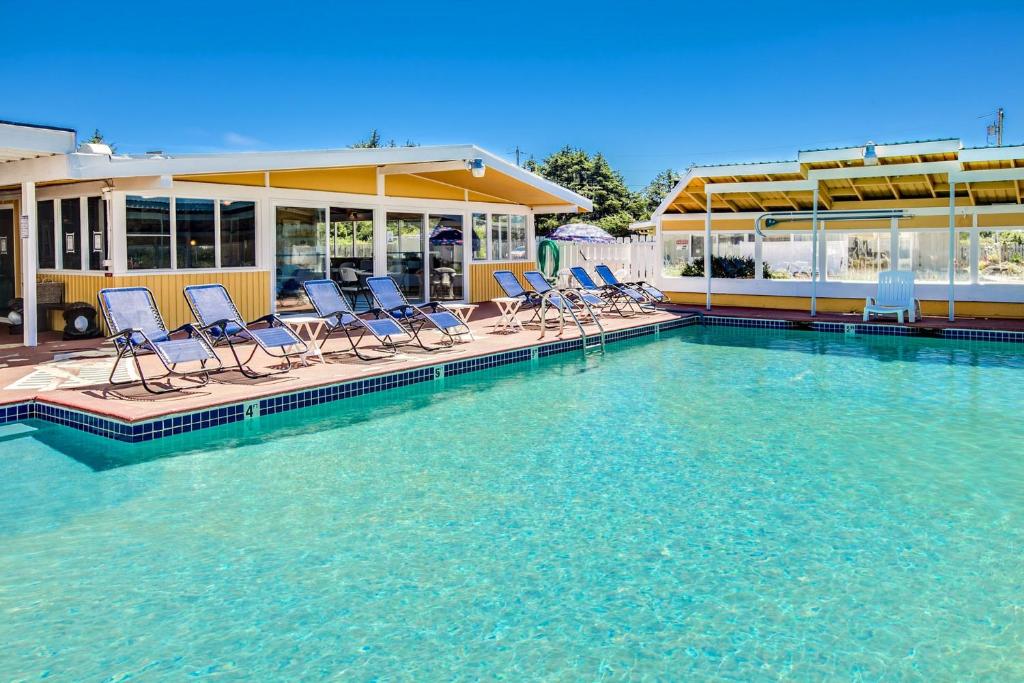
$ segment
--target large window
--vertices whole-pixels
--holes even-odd
[[[236,201],[222,200],[219,204],[220,217],[221,259],[220,267],[252,267],[256,265],[256,220],[255,203],[250,201]]]
[[[510,250],[509,231],[510,223],[509,216],[505,214],[491,214],[490,221],[491,260],[508,260],[510,257]]]
[[[808,231],[798,233],[774,233],[766,234],[762,240],[762,259],[772,279],[810,279],[812,268],[812,250],[811,235]]]
[[[834,232],[826,231],[826,277],[838,281],[854,281],[877,282],[878,273],[890,269],[891,263],[891,235],[890,231],[864,232]]]
[[[61,200],[61,236],[60,251],[62,255],[61,268],[68,270],[82,270],[81,233],[81,201],[78,197]]]
[[[979,251],[978,276],[980,282],[1001,283],[1024,283],[1024,227],[1004,230],[979,232]]]
[[[474,261],[483,261],[487,259],[487,214],[479,213],[474,213],[472,217],[472,257]]]
[[[171,267],[171,226],[170,199],[166,197],[153,197],[127,196],[126,201],[126,248],[128,268],[134,270],[157,269],[167,269]]]
[[[88,197],[87,202],[87,212],[89,231],[88,243],[86,247],[89,253],[88,266],[89,270],[100,270],[103,266],[103,261],[107,259],[107,250],[106,246],[107,236],[106,229],[107,225],[106,218],[106,201],[98,197]]]
[[[55,268],[55,214],[53,201],[38,201],[37,206],[38,257],[38,268],[43,269],[50,269]]]
[[[479,261],[490,259],[495,261],[524,260],[528,259],[527,217],[523,215],[473,213],[472,218],[472,260]]]
[[[899,250],[897,264],[899,270],[914,270],[916,282],[948,282],[949,234],[947,230],[920,230],[918,231],[901,231],[899,235]],[[966,231],[957,233],[957,241],[955,249],[955,280],[967,282],[970,278],[970,235]]]
[[[254,202],[205,199],[180,197],[176,198],[128,196],[126,200],[126,225],[128,268],[133,270],[156,269],[202,269],[252,267],[256,265],[256,208]]]
[[[702,261],[704,254],[703,244],[704,240],[704,234],[677,232],[665,232],[662,237],[663,247],[663,275],[671,277],[684,276],[695,276],[704,277]],[[702,259],[699,267],[694,263],[698,259]]]
[[[204,268],[216,268],[215,220],[214,200],[178,198],[175,202],[175,235],[177,259],[176,265],[177,269]]]

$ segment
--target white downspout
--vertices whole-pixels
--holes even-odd
[[[37,245],[38,235],[36,189],[34,182],[26,181],[21,185],[21,222],[19,226],[21,241],[23,317],[23,342],[26,347],[35,347],[38,343],[37,276]]]

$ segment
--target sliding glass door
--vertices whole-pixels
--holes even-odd
[[[449,301],[464,299],[464,242],[463,219],[462,215],[429,215],[430,230],[429,237],[429,261],[430,299],[434,301]]]
[[[388,212],[386,219],[387,236],[386,261],[388,274],[397,282],[399,287],[410,301],[423,301],[425,277],[424,240],[424,214]]]
[[[325,210],[321,208],[293,207],[276,207],[276,311],[281,312],[307,310],[311,308],[302,286],[303,282],[313,279],[324,279],[326,272],[327,250]]]
[[[373,275],[373,210],[363,209],[331,207],[329,211],[329,221],[328,234],[329,240],[330,276],[339,286],[352,305],[358,309],[369,308],[372,304],[372,298],[366,285],[366,279]]]

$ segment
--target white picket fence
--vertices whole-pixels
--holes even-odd
[[[577,283],[570,281],[569,268],[580,266],[590,272],[596,281],[601,282],[594,274],[594,266],[605,263],[625,281],[654,281],[658,264],[657,245],[654,236],[634,236],[626,238],[617,238],[615,243],[600,244],[558,241],[560,260],[559,287]]]

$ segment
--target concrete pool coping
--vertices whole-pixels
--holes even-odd
[[[396,360],[373,362],[358,361],[350,353],[332,357],[326,363],[296,368],[286,376],[265,380],[246,380],[234,372],[235,381],[223,381],[222,376],[206,387],[151,398],[139,387],[115,392],[107,385],[32,393],[28,396],[0,395],[0,424],[33,418],[61,424],[104,437],[130,442],[145,441],[398,387],[570,351],[581,352],[582,343],[577,329],[566,328],[559,338],[549,329],[541,340],[537,327],[507,336],[489,331],[495,316],[486,315],[470,324],[477,339],[444,352],[411,351]],[[656,334],[664,330],[693,325],[810,331],[854,335],[925,336],[951,339],[1024,343],[1024,331],[993,330],[812,319],[786,319],[782,317],[725,315],[669,306],[653,314],[625,318],[611,317],[604,320],[607,343]]]

